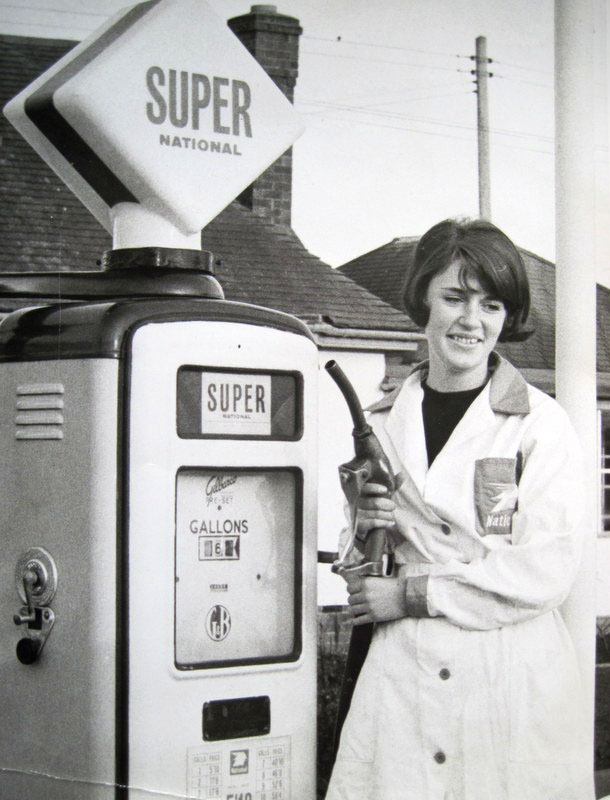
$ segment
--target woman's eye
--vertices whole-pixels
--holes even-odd
[[[504,304],[500,301],[487,301],[483,303],[483,308],[488,312],[494,313],[502,311],[504,308]]]
[[[457,304],[461,302],[462,302],[462,298],[460,296],[454,295],[445,295],[443,298],[445,302],[452,304]]]

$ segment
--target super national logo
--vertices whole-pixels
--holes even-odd
[[[146,72],[146,84],[150,99],[146,104],[146,115],[149,121],[156,125],[171,125],[173,129],[187,129],[190,134],[203,130],[209,136],[227,136],[252,138],[253,133],[251,116],[249,112],[252,101],[252,92],[247,81],[218,76],[209,77],[204,74],[152,66]],[[176,130],[172,132],[160,132],[159,145],[196,150],[203,152],[243,155],[236,144],[218,139],[199,138],[195,136],[176,135]]]

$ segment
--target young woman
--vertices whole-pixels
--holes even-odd
[[[373,640],[356,686],[326,800],[592,800],[594,794],[580,677],[573,647],[558,609],[570,590],[580,560],[581,472],[578,441],[564,411],[553,399],[528,384],[512,366],[493,351],[497,341],[523,340],[529,309],[528,283],[521,256],[509,238],[489,222],[447,220],[432,227],[418,243],[413,273],[404,293],[408,314],[426,330],[430,360],[416,367],[399,391],[374,406],[369,419],[402,482],[391,498],[380,485],[368,485],[358,508],[359,532],[387,527],[396,565],[392,578],[347,577],[349,602],[355,625],[376,622]]]

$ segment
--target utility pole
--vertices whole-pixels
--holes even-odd
[[[483,219],[491,220],[490,179],[489,156],[489,126],[487,78],[492,77],[493,73],[488,72],[488,65],[493,60],[487,57],[487,48],[486,37],[480,35],[476,40],[476,55],[470,58],[476,62],[476,69],[470,72],[475,75],[477,102],[478,161],[479,195],[479,216]]]

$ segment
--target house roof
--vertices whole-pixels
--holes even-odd
[[[385,332],[384,336],[403,338],[417,329],[407,316],[309,253],[292,229],[265,220],[237,202],[233,202],[203,229],[202,249],[213,251],[216,262],[216,273],[227,298],[262,305],[293,314],[309,322],[357,332]],[[95,270],[103,252],[111,247],[111,237],[72,193],[11,126],[3,116],[0,125],[3,146],[0,152],[0,271]],[[76,42],[1,35],[0,104],[4,104],[74,46]]]
[[[0,232],[2,244],[0,251],[0,271],[51,271],[59,269],[94,269],[103,251],[110,246],[110,237],[66,186],[30,147],[4,116],[0,114],[0,135],[2,139],[0,154]],[[74,46],[75,42],[3,35],[0,39],[0,103],[3,105]]]
[[[212,251],[217,260],[217,275],[228,298],[261,305],[270,305],[274,308],[291,313],[310,321],[328,322],[337,327],[343,327],[388,330],[415,331],[416,327],[404,313],[400,313],[377,297],[309,253],[292,230],[258,218],[238,203],[233,203],[203,230],[202,239],[203,249]]]
[[[526,250],[520,248],[530,283],[532,303],[528,326],[534,329],[533,335],[524,342],[504,343],[498,347],[517,366],[526,370],[555,370],[555,268],[552,263]],[[415,250],[419,237],[400,237],[341,266],[338,270],[348,276],[365,288],[396,308],[401,308],[403,287],[413,265]],[[610,291],[604,287],[597,286],[597,368],[599,373],[610,373]]]

